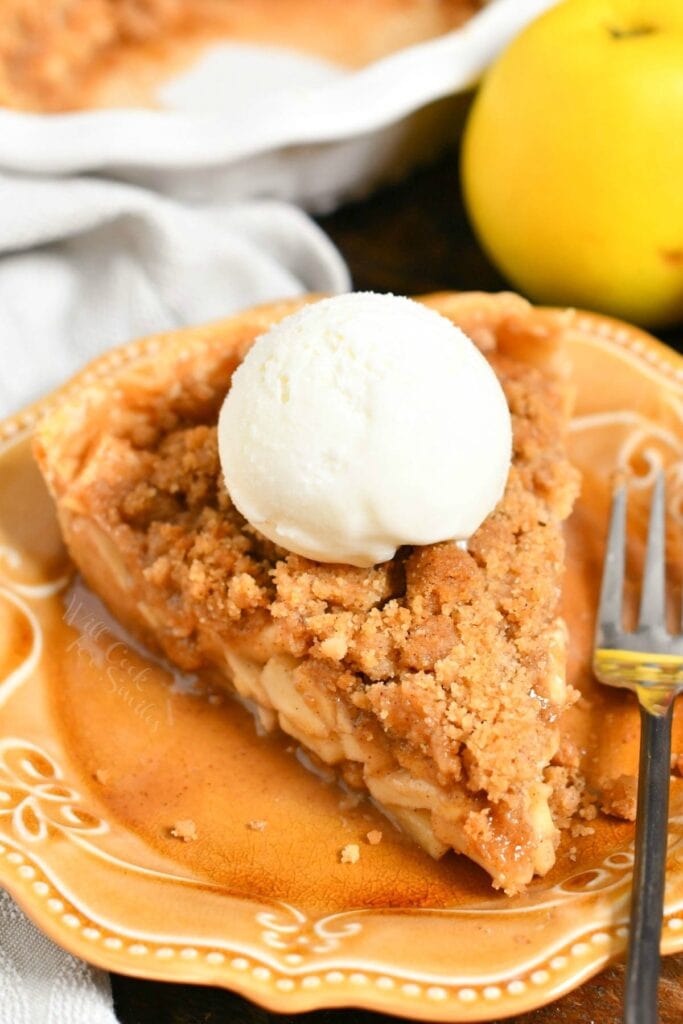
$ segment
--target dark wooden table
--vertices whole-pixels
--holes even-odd
[[[409,181],[385,190],[367,201],[353,205],[319,221],[347,258],[356,288],[412,294],[444,289],[497,290],[506,285],[479,249],[467,224],[458,193],[457,158],[452,155],[434,166],[415,174]],[[113,975],[112,980],[116,1010],[122,1024],[287,1024],[382,1024],[397,1019],[356,1010],[323,1011],[291,1017],[271,1014],[221,990],[150,982]],[[551,1006],[515,1019],[511,1024],[620,1024],[623,965],[616,965]],[[683,955],[665,958],[661,983],[660,1024],[683,1024]],[[670,331],[667,340],[680,349],[683,330]]]

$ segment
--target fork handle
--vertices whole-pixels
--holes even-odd
[[[663,910],[668,826],[668,815],[673,699],[664,714],[653,714],[640,704],[641,732],[636,833],[631,905],[630,932],[626,972],[624,1024],[657,1024],[657,993],[660,965],[660,946]]]

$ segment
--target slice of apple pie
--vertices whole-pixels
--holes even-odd
[[[514,295],[444,294],[423,301],[462,327],[486,355],[502,385],[513,420],[513,460],[504,496],[466,545],[450,542],[399,549],[394,559],[367,569],[316,562],[280,549],[248,524],[232,504],[222,480],[215,423],[232,375],[254,338],[302,303],[284,303],[247,312],[219,324],[152,338],[122,350],[104,376],[86,372],[65,390],[62,402],[38,428],[35,453],[56,501],[63,533],[78,569],[126,627],[185,671],[198,671],[248,700],[266,728],[280,727],[316,759],[334,767],[349,786],[368,792],[384,812],[435,858],[454,848],[483,866],[497,886],[512,894],[552,866],[560,832],[551,812],[562,711],[575,699],[565,680],[565,629],[558,610],[564,555],[562,524],[577,494],[577,473],[567,462],[562,439],[571,399],[562,358],[563,315],[535,309]]]

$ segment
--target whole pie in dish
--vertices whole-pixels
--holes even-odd
[[[566,459],[563,437],[572,399],[561,347],[572,316],[534,309],[517,295],[439,294],[422,300],[461,326],[485,353],[504,389],[513,421],[513,460],[504,496],[464,548],[455,542],[400,549],[391,561],[366,569],[312,561],[280,549],[249,526],[233,506],[222,482],[215,423],[233,373],[254,338],[308,299],[259,308],[214,325],[172,333],[146,343],[143,356],[122,357],[120,370],[105,381],[90,382],[84,373],[37,430],[36,455],[56,502],[63,534],[78,569],[124,625],[153,649],[186,671],[196,672],[246,699],[267,729],[278,727],[295,739],[314,760],[333,766],[346,785],[369,794],[387,815],[435,858],[452,849],[473,859],[508,893],[518,892],[553,865],[560,832],[580,806],[582,783],[574,766],[563,762],[562,715],[577,697],[565,678],[566,631],[558,612],[564,557],[562,526],[578,491],[578,475]]]
[[[262,0],[4,0],[0,6],[0,104],[24,110],[59,111],[95,106],[118,106],[149,101],[150,87],[193,58],[202,46],[220,39],[280,46],[313,54],[345,66],[361,66],[402,48],[443,34],[461,25],[481,7],[483,0]]]

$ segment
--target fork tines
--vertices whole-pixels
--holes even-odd
[[[656,474],[650,510],[646,555],[637,628],[632,632],[626,632],[623,622],[626,539],[627,486],[622,482],[614,492],[599,603],[596,638],[596,648],[635,650],[676,654],[683,653],[683,643],[668,632],[666,621],[666,577],[665,478],[663,469]]]

